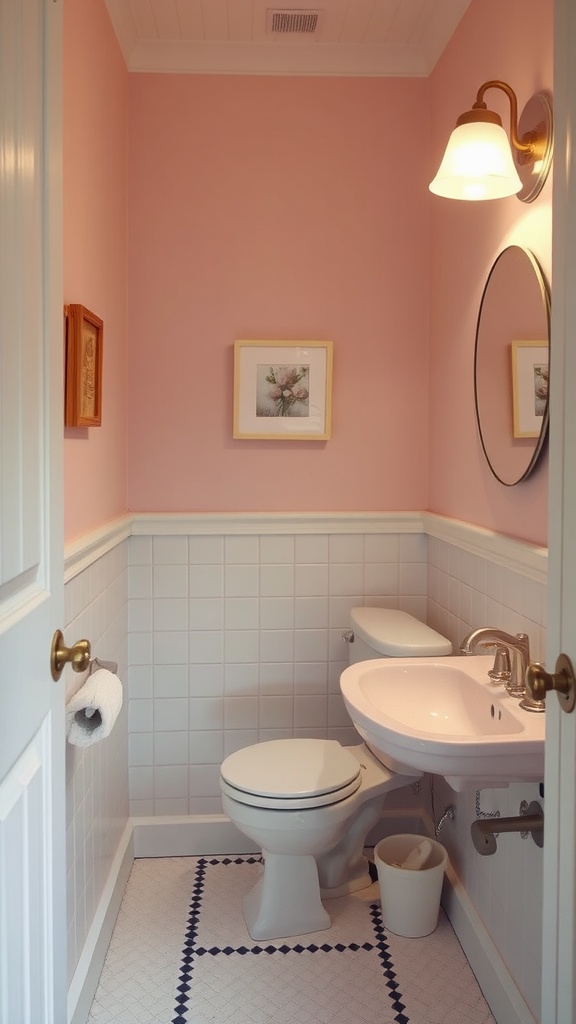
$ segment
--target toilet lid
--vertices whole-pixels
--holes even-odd
[[[380,655],[384,657],[434,657],[447,656],[452,653],[452,645],[450,641],[425,624],[402,610],[363,606],[351,609],[350,620],[354,633]]]
[[[259,806],[289,808],[307,806],[318,806],[336,802],[354,793],[361,783],[361,768],[356,758],[337,741],[298,738],[267,741],[238,750],[225,759],[221,768],[221,780],[225,783],[222,787],[233,799]],[[243,800],[243,795],[251,799]]]

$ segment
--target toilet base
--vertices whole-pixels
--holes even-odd
[[[322,900],[345,896],[365,889],[371,886],[373,882],[369,869],[369,863],[366,857],[362,857],[363,869],[360,874],[359,865],[356,865],[356,873],[338,885],[330,887],[320,886],[320,892]]]
[[[256,940],[268,940],[305,934],[330,928],[332,922],[321,902],[316,861],[313,855],[289,855],[264,852],[265,870],[256,884],[243,900],[243,913],[250,936]]]

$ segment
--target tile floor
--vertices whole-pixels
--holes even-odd
[[[253,857],[203,858],[137,859],[130,877],[87,1024],[289,1024],[496,1024],[451,927],[442,911],[434,934],[413,940],[387,933],[382,926],[377,886],[353,896],[331,900],[326,904],[333,922],[331,929],[306,936],[256,943],[247,932],[241,910],[242,895],[251,888],[263,868]]]

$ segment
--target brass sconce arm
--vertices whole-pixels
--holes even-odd
[[[491,80],[481,85],[477,93],[476,101],[473,105],[472,109],[459,117],[457,123],[467,123],[477,120],[488,121],[501,125],[502,121],[499,115],[493,111],[489,110],[483,98],[486,91],[491,88],[498,88],[507,95],[510,103],[510,139],[515,149],[523,153],[533,153],[535,140],[529,137],[526,142],[520,138],[518,132],[518,102],[514,90],[506,83],[500,80]],[[474,115],[474,111],[482,111],[481,115]]]

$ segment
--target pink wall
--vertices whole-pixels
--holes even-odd
[[[65,471],[65,534],[67,541],[100,525],[125,511],[126,439],[126,212],[127,74],[103,0],[86,0],[64,4],[64,302],[84,304],[104,320],[103,416],[101,428],[66,428],[64,445]]]
[[[424,80],[236,77],[133,75],[130,79],[130,173],[129,314],[130,332],[128,502],[132,511],[421,509],[427,502],[428,193],[426,152],[428,83]],[[233,339],[333,339],[334,345],[333,436],[327,443],[232,440]]]
[[[552,0],[475,0],[429,80],[408,79],[250,78],[127,74],[102,0],[86,0],[65,7],[64,301],[84,303],[105,320],[104,413],[102,428],[65,431],[66,538],[73,539],[125,511],[298,510],[389,510],[426,508],[546,544],[547,465],[515,489],[500,486],[484,464],[474,419],[472,371],[475,323],[484,279],[496,254],[511,241],[529,246],[550,271],[551,183],[531,207],[509,198],[492,204],[454,204],[430,195],[426,188],[457,114],[472,102],[479,84],[492,76],[510,80],[523,104],[531,93],[552,82]],[[333,436],[327,443],[232,440],[232,346],[235,338],[334,340]]]
[[[429,509],[537,543],[547,544],[547,457],[528,480],[512,488],[501,485],[490,472],[484,460],[474,418],[473,365],[476,320],[485,279],[495,257],[507,244],[522,244],[533,251],[550,279],[552,177],[533,204],[522,204],[514,197],[489,203],[452,202],[431,195],[430,306],[430,365],[429,396],[430,408]],[[430,177],[434,174],[444,146],[458,115],[473,104],[480,84],[491,79],[505,79],[517,92],[520,110],[534,91],[552,88],[552,0],[474,0],[431,77],[431,146]],[[510,113],[504,95],[491,89],[485,98],[501,115],[507,127]]]

